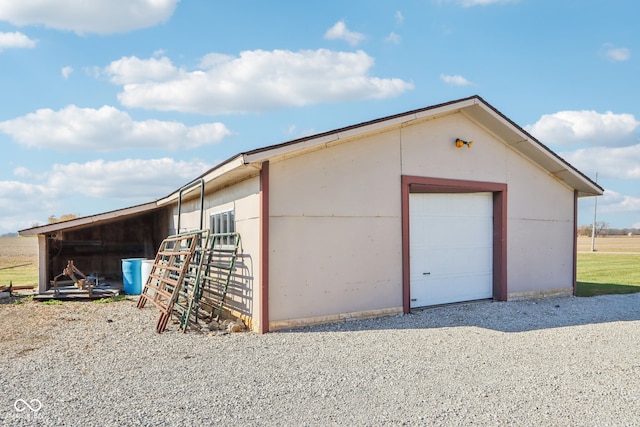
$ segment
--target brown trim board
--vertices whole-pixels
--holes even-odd
[[[499,301],[507,301],[507,184],[501,183],[447,179],[403,175],[401,180],[402,230],[402,250],[403,312],[406,314],[410,313],[410,242],[409,215],[409,194],[414,193],[460,193],[493,192],[493,210],[494,214],[493,225],[493,298]]]
[[[573,220],[574,228],[573,251],[573,281],[572,279],[573,294],[575,297],[577,290],[577,249],[578,227],[578,200],[579,194],[578,190],[574,190],[574,215]]]
[[[259,269],[260,279],[260,287],[259,300],[260,310],[259,333],[267,333],[269,330],[269,217],[270,213],[269,208],[269,161],[264,161],[260,173],[260,265]]]

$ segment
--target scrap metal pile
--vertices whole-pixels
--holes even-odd
[[[137,305],[140,309],[144,308],[148,300],[161,311],[156,327],[157,333],[163,333],[172,314],[179,320],[179,329],[184,332],[190,327],[202,328],[201,320],[207,323],[220,320],[228,289],[233,273],[238,251],[241,242],[239,233],[224,233],[212,234],[206,229],[167,237],[161,244],[155,259],[148,279],[144,286]]]

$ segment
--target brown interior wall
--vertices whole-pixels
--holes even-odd
[[[96,273],[107,280],[122,281],[122,258],[154,258],[161,241],[167,236],[168,217],[164,209],[155,212],[115,222],[75,230],[63,231],[62,240],[52,239],[48,241],[49,260],[48,275],[49,280],[61,273],[69,260],[73,260],[75,266],[85,274]]]

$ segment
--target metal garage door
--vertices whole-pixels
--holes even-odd
[[[412,308],[440,304],[489,298],[493,297],[493,193],[415,193],[410,195],[410,295]]]

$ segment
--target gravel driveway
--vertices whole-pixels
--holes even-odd
[[[182,335],[173,324],[162,336],[153,332],[158,312],[151,306],[139,311],[132,300],[106,304],[74,303],[50,306],[34,303],[0,305],[0,361],[0,425],[123,426],[127,425],[220,426],[243,426],[518,425],[591,426],[640,425],[640,294],[588,298],[564,298],[522,302],[480,302],[428,309],[408,315],[266,334],[242,333],[219,336],[192,332]]]

